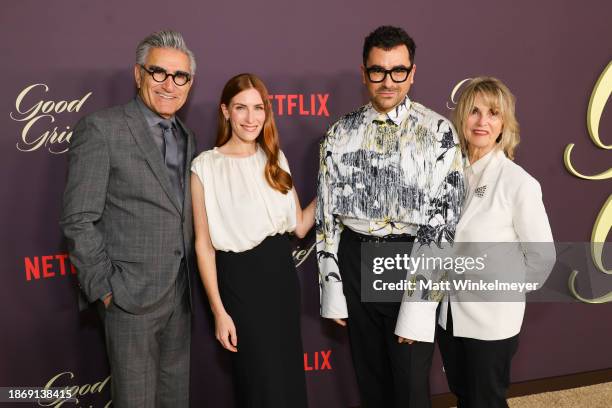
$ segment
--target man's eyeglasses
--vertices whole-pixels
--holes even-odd
[[[405,82],[407,79],[412,69],[413,65],[409,67],[400,66],[387,70],[379,66],[374,66],[366,68],[366,71],[369,81],[373,83],[380,83],[385,80],[387,75],[391,75],[390,76],[393,82],[398,83]]]
[[[156,66],[152,66],[148,68],[141,64],[142,69],[152,76],[153,80],[159,83],[164,82],[168,76],[172,77],[173,82],[178,86],[183,86],[188,83],[191,79],[191,74],[182,71],[178,71],[173,74],[169,74],[162,68]]]

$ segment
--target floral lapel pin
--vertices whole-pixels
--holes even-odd
[[[477,188],[476,188],[474,193],[477,197],[481,198],[484,197],[487,187],[487,185],[483,185],[485,186],[481,186]]]

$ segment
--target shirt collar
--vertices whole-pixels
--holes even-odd
[[[503,156],[503,152],[497,148],[495,148],[474,163],[466,167],[465,172],[470,174],[477,175],[481,174],[494,157],[495,158],[498,157],[500,152]]]
[[[404,100],[401,102],[394,108],[390,111],[384,114],[378,112],[373,106],[371,102],[368,105],[368,110],[369,122],[375,120],[385,120],[383,121],[391,120],[395,125],[399,125],[407,118],[411,105],[410,99],[406,96]]]
[[[155,127],[159,125],[160,121],[165,119],[154,112],[148,107],[144,103],[139,94],[136,98],[136,101],[141,111],[142,112],[149,127]],[[176,119],[176,115],[174,115],[169,119],[175,128],[177,126]]]

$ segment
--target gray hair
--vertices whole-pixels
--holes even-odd
[[[195,57],[192,51],[187,47],[185,42],[181,33],[170,30],[163,30],[154,33],[148,36],[139,43],[136,49],[136,64],[144,65],[148,56],[149,52],[151,48],[172,48],[184,52],[189,57],[191,74],[195,74],[196,68],[196,64]]]

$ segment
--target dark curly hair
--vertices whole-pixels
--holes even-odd
[[[402,28],[391,26],[380,26],[373,31],[365,38],[363,48],[363,63],[365,67],[370,52],[373,47],[381,48],[384,50],[389,50],[400,45],[405,45],[409,52],[411,63],[414,63],[414,59],[416,47],[414,40]]]

